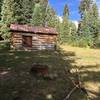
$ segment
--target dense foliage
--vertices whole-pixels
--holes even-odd
[[[11,23],[26,24],[32,25],[35,26],[41,26],[45,27],[49,26],[50,27],[56,27],[59,33],[59,37],[58,39],[59,43],[63,44],[65,43],[77,46],[93,47],[100,46],[100,28],[99,30],[100,24],[100,18],[99,16],[97,4],[92,1],[94,0],[82,0],[80,1],[79,12],[81,16],[81,20],[80,18],[78,29],[77,28],[73,22],[69,19],[70,11],[70,10],[67,4],[65,5],[62,18],[62,21],[60,21],[58,16],[55,10],[49,5],[48,0],[0,0],[0,4],[1,8],[0,9],[1,15],[0,28],[1,26],[0,33],[4,39],[10,39],[10,36],[9,27]]]
[[[68,17],[69,17],[69,9],[67,3],[64,8],[63,15],[63,21],[64,22],[60,23],[59,28],[60,35],[59,36],[59,41],[61,44],[66,43],[70,44],[71,43],[73,42],[73,37],[76,33],[76,28],[75,24],[70,21]]]
[[[10,24],[14,22],[15,19],[14,14],[15,7],[14,4],[15,6],[14,0],[4,0],[2,5],[2,9],[1,16],[2,14],[1,21],[1,30],[0,30],[3,38],[8,39],[10,34],[9,29]]]
[[[91,0],[82,0],[80,5],[80,9],[81,19],[78,31],[78,35],[80,36],[81,44],[84,44],[81,46],[90,46],[91,47],[96,46],[96,43],[98,40],[99,33],[100,29],[99,30],[100,23],[98,11],[97,5]]]
[[[45,26],[56,27],[58,21],[57,16],[55,10],[51,7],[50,6],[48,3],[48,0],[8,0],[10,1],[6,0],[3,0],[3,4],[1,1],[0,4],[2,5],[1,10],[2,10],[1,13],[1,20],[0,24],[1,28],[0,33],[4,39],[9,39],[10,36],[9,27],[11,23],[24,24],[29,24],[35,26]]]
[[[3,0],[0,0],[0,20],[1,18],[1,9]]]
[[[55,10],[51,7],[50,6],[48,3],[48,0],[40,0],[40,2],[36,3],[35,4],[34,9],[33,7],[33,12],[32,17],[31,24],[35,26],[45,26],[43,27],[47,26],[52,27],[56,27],[58,20],[57,21],[57,16]]]

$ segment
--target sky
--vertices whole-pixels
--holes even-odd
[[[70,12],[70,14],[69,19],[73,21],[79,21],[80,20],[80,16],[78,8],[81,0],[49,0],[49,4],[55,9],[58,15],[58,16],[62,16],[63,12],[63,11],[65,4],[68,4]],[[100,13],[100,0],[94,0],[94,2],[96,2],[98,6],[99,10]]]

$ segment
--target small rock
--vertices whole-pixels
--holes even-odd
[[[53,98],[51,94],[49,94],[45,97],[49,100],[51,100]]]
[[[12,94],[17,94],[19,92],[17,91],[13,91]]]
[[[25,84],[27,82],[24,80],[20,82],[23,84]]]
[[[8,74],[8,71],[5,71],[3,72],[0,73],[2,75]]]
[[[8,70],[11,70],[11,68],[8,68]]]
[[[49,80],[53,80],[57,78],[58,76],[56,73],[54,74],[49,74],[45,76],[44,75],[44,79]]]

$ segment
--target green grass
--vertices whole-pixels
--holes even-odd
[[[1,75],[0,74],[1,79],[0,80],[0,100],[12,100],[13,97],[18,96],[22,98],[22,100],[47,100],[46,97],[49,94],[51,94],[53,99],[51,100],[61,100],[65,97],[66,93],[66,91],[64,91],[68,88],[70,90],[71,87],[67,87],[67,86],[71,85],[70,81],[69,83],[67,78],[64,74],[64,67],[70,67],[70,64],[71,60],[67,60],[67,61],[63,59],[63,56],[66,55],[68,56],[70,53],[71,52],[64,54],[63,53],[56,51],[36,51],[32,52],[12,51],[2,51],[1,49],[0,54],[0,72],[7,72],[7,74]],[[29,72],[31,68],[33,63],[40,63],[45,64],[49,66],[49,73],[51,74],[55,73],[58,74],[58,78],[55,80],[46,80],[38,78],[33,77]],[[68,90],[67,91],[68,93]]]
[[[89,96],[92,98],[89,100],[93,99],[91,100],[100,100],[100,49],[96,49],[82,48],[67,46],[66,45],[64,46],[64,45],[60,47],[67,52],[74,52],[75,54],[75,58],[74,56],[75,62],[73,65],[76,65],[71,67],[73,68],[71,69],[76,69],[76,67],[79,69],[79,74],[80,72],[82,82],[83,82],[86,89],[88,90],[89,94]]]
[[[69,46],[63,46],[65,47],[60,47],[64,50],[56,51],[34,51],[32,52],[18,51],[0,50],[0,100],[13,100],[11,99],[17,96],[21,98],[21,100],[48,100],[50,100],[45,97],[47,97],[47,95],[52,95],[52,99],[50,99],[51,100],[63,100],[64,98],[69,92],[73,87],[73,85],[69,79],[68,79],[66,74],[64,72],[65,67],[68,69],[73,69],[77,68],[75,66],[78,68],[81,67],[80,74],[85,87],[90,91],[91,91],[91,95],[92,93],[94,94],[90,96],[92,97],[92,100],[100,100],[99,95],[100,89],[99,81],[100,82],[99,74],[100,76],[100,71],[98,65],[94,66],[94,63],[92,64],[90,62],[97,61],[98,62],[100,57],[99,55],[95,56],[95,55],[89,58],[89,56],[91,55],[87,55],[85,50],[79,48],[79,51],[85,52],[84,55],[81,53],[77,54],[77,50],[73,48],[67,47]],[[58,75],[57,79],[51,80],[46,80],[42,78],[39,78],[35,77],[29,73],[33,63],[36,63],[45,64],[49,66],[49,73],[51,74],[55,73]],[[71,100],[86,100],[86,96],[79,90],[77,90],[72,96],[70,99]],[[94,88],[96,89],[91,90],[90,88],[95,85],[94,84],[95,82],[97,87]],[[89,64],[88,66],[85,59],[89,59]],[[7,73],[3,74],[1,73],[5,72]],[[91,51],[90,49],[91,53],[95,50]],[[97,51],[94,53],[98,53]],[[90,66],[89,66],[90,64],[92,65]]]

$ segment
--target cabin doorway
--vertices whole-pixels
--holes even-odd
[[[32,36],[24,36],[23,34],[22,39],[22,43],[24,47],[32,47]]]
[[[0,41],[3,41],[4,40],[0,35]]]

